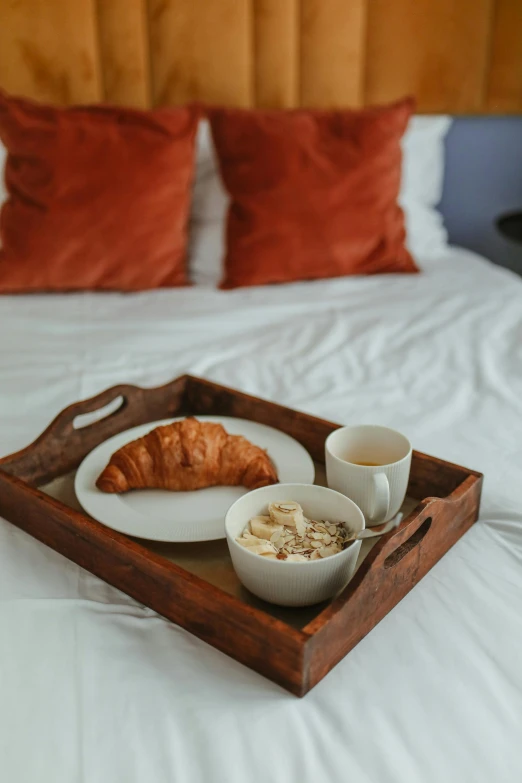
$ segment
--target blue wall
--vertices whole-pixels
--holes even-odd
[[[446,139],[446,169],[444,189],[440,209],[444,216],[451,243],[472,249],[493,260],[522,273],[522,246],[503,238],[496,229],[495,220],[500,214],[515,210],[522,210],[522,117],[507,117],[489,118],[472,117],[455,119]]]

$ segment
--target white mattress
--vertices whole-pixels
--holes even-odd
[[[358,278],[226,292],[198,288],[133,295],[0,297],[0,449],[5,455],[29,443],[64,406],[122,381],[154,386],[188,371],[338,422],[379,422],[402,430],[417,448],[486,473],[481,520],[422,581],[313,691],[300,701],[97,579],[0,519],[0,779],[14,783],[143,783],[267,783],[346,781],[388,783],[514,781],[521,780],[522,671],[522,281],[468,252],[452,249],[417,276]]]

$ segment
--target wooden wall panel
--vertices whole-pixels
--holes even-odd
[[[12,92],[59,104],[100,102],[139,106],[178,104],[193,100],[242,106],[279,107],[305,106],[326,107],[353,106],[390,101],[411,92],[416,95],[420,112],[479,113],[522,113],[522,0],[0,0],[0,86]]]
[[[118,105],[128,105],[146,108],[150,105],[149,61],[148,42],[148,28],[146,0],[97,0],[97,9],[99,44],[104,101]]]
[[[490,68],[487,88],[486,107],[487,111],[499,113],[522,113],[522,0],[496,0],[491,46]]]
[[[368,40],[366,62],[366,103],[377,103],[389,101],[409,93],[418,96],[418,110],[424,112],[476,112],[482,109],[488,62],[490,31],[494,0],[389,0],[371,0],[368,5]]]
[[[149,0],[149,20],[153,101],[154,105],[179,104],[189,100],[203,100],[211,102],[243,106],[251,105],[253,98],[253,29],[252,10],[250,0]]]
[[[102,95],[97,42],[94,0],[1,0],[0,13],[0,84],[8,91],[41,100],[60,104],[81,103],[102,100]]]
[[[361,105],[363,98],[363,80],[365,49],[366,0],[301,0],[300,37],[300,105],[320,107],[355,106]]]
[[[285,108],[297,106],[299,101],[299,0],[253,0],[254,18],[254,99],[256,107]]]

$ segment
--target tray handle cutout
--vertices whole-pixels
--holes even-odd
[[[387,569],[396,565],[415,547],[419,544],[426,535],[431,527],[432,519],[431,517],[427,517],[417,529],[408,538],[384,558],[384,568]]]
[[[110,417],[117,413],[122,408],[127,404],[127,399],[124,395],[119,395],[110,402],[94,411],[82,413],[73,418],[72,425],[75,430],[83,429],[92,425],[97,422]]]
[[[117,419],[121,418],[128,407],[134,403],[136,394],[140,389],[127,385],[120,385],[104,391],[92,397],[70,406],[60,413],[51,424],[49,429],[53,428],[55,436],[64,436],[69,437],[77,433],[83,437],[88,433],[92,433],[98,428],[103,429],[110,427]]]
[[[389,533],[382,538],[382,544],[376,544],[379,550],[370,568],[377,573],[383,570],[388,572],[402,561],[406,559],[410,561],[418,557],[419,548],[431,529],[434,528],[433,521],[436,511],[432,504],[439,501],[433,499],[425,505],[421,513],[417,516],[404,520],[396,530]]]
[[[171,391],[174,412],[179,401],[178,388],[182,379],[178,379],[163,387],[147,389],[127,384],[110,388],[92,397],[74,404],[63,410],[53,421],[46,432],[52,432],[55,437],[81,436],[83,440],[87,434],[102,430],[106,437],[139,423],[156,418],[168,418],[169,414],[163,415],[162,410],[169,407],[164,401]],[[122,427],[118,427],[121,421]]]
[[[181,407],[186,383],[186,376],[182,376],[164,386],[147,389],[131,385],[119,385],[106,390],[90,398],[73,404],[64,409],[32,444],[18,452],[0,460],[0,469],[34,485],[42,485],[77,467],[86,455],[103,441],[124,430],[144,423],[177,415]]]

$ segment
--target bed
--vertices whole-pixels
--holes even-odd
[[[191,255],[193,287],[134,294],[97,293],[0,296],[0,456],[30,443],[64,406],[122,382],[154,387],[186,371],[339,423],[378,422],[402,430],[417,449],[485,473],[481,518],[389,615],[303,699],[299,699],[209,646],[0,519],[0,780],[9,783],[331,783],[487,783],[513,783],[521,779],[522,643],[522,282],[517,276],[468,251],[447,245],[441,216],[433,210],[441,199],[444,136],[450,119],[432,114],[516,113],[521,111],[519,28],[522,20],[511,2],[443,3],[396,3],[326,0],[135,0],[4,3],[0,28],[0,88],[14,94],[56,105],[108,102],[121,107],[177,106],[194,101],[236,107],[329,109],[390,102],[412,93],[423,117],[405,145],[402,200],[411,248],[423,274],[356,277],[217,291],[225,202],[208,144],[201,140],[192,209]]]
[[[187,371],[343,424],[368,421],[390,425],[404,432],[418,449],[486,473],[480,520],[406,598],[305,698],[300,701],[104,583],[0,519],[0,749],[1,779],[23,783],[52,778],[53,783],[80,781],[238,781],[413,781],[512,781],[520,779],[522,600],[522,284],[518,277],[465,250],[450,247],[436,257],[419,261],[424,274],[409,276],[372,276],[225,291],[203,286],[130,295],[85,293],[61,296],[7,296],[0,298],[0,424],[2,456],[28,444],[65,405],[123,381],[152,387]]]

